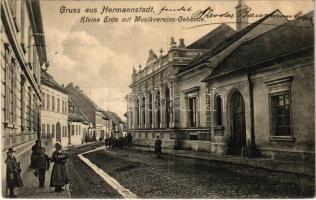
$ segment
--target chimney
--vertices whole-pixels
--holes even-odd
[[[176,43],[173,37],[171,37],[170,44],[170,51],[172,49],[176,49],[177,48]]]
[[[184,40],[182,37],[180,40],[179,38],[179,43],[178,48],[185,48],[186,47],[184,41]]]
[[[242,13],[246,13],[243,11],[250,9],[250,7],[249,7],[245,4],[244,0],[238,0],[238,5],[236,7],[236,27],[237,31],[240,31],[241,30],[247,26],[248,26],[248,16],[243,15]]]

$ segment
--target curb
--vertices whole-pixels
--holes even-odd
[[[282,172],[300,174],[305,175],[312,176],[316,175],[314,173],[315,169],[307,168],[307,170],[298,170],[299,166],[294,168],[296,169],[294,170],[284,167],[285,165],[288,166],[288,164],[284,163],[280,164],[282,163],[280,161],[276,161],[272,159],[266,159],[266,161],[272,162],[268,165],[262,165],[262,162],[258,163],[256,161],[251,159],[245,158],[241,160],[238,160],[234,161],[217,158],[210,158],[196,157],[193,155],[187,155],[175,154],[171,152],[167,152],[165,151],[161,153],[165,155],[170,155],[179,157],[195,159],[206,161],[212,161],[224,163],[229,163],[235,165],[239,165],[246,166],[254,168],[259,168],[278,172]],[[148,148],[149,149],[139,148],[132,148],[134,147],[130,148],[133,150],[147,152],[153,152],[153,150]],[[256,162],[256,163],[250,163],[252,162]],[[280,162],[279,164],[276,162]]]

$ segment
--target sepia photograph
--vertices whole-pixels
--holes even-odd
[[[251,199],[315,199],[315,125],[314,0],[0,0],[1,26],[0,30],[1,100],[1,155],[2,198],[37,199]]]

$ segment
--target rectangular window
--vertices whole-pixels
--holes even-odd
[[[65,126],[65,137],[67,137],[68,136],[67,131],[67,126]]]
[[[72,129],[71,127],[72,131],[71,135],[73,136],[75,133],[74,125],[71,125]]]
[[[53,123],[52,128],[52,138],[56,137],[55,136],[55,125]]]
[[[42,108],[45,109],[46,108],[45,105],[45,98],[46,100],[45,95],[46,97],[45,93],[43,93],[42,98]]]
[[[60,110],[60,100],[61,99],[57,98],[57,111],[59,114]]]
[[[197,120],[197,98],[195,97],[191,97],[193,98],[189,98],[189,117],[190,127],[196,127],[197,123],[196,124]]]
[[[290,101],[290,97],[288,92],[280,94],[271,96],[271,103],[272,123],[273,135],[276,136],[291,136],[291,122]]]
[[[33,121],[32,116],[32,90],[30,86],[29,88],[29,97],[28,101],[29,99],[28,106],[28,112],[29,110],[28,115],[28,124],[29,130],[32,130],[32,119]]]
[[[46,138],[45,129],[46,128],[45,124],[42,124],[42,138]]]
[[[66,113],[64,111],[64,101],[62,99],[62,113]]]
[[[47,124],[47,138],[50,138],[51,137],[50,126],[51,125]]]
[[[47,103],[46,101],[47,105],[46,103],[47,109],[48,110],[50,110],[50,95],[47,94],[46,96],[47,98],[46,99]]]
[[[56,97],[52,96],[52,111],[55,111],[55,98]]]
[[[20,101],[21,105],[21,129],[24,130],[25,126],[25,104],[24,100],[25,96],[25,78],[22,74],[21,76],[21,97]]]

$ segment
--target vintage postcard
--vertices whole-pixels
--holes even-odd
[[[2,198],[31,198],[52,199],[56,198],[147,199],[161,199],[288,198],[315,198],[315,120],[314,35],[314,0],[0,0],[1,27],[0,38],[1,92]]]

